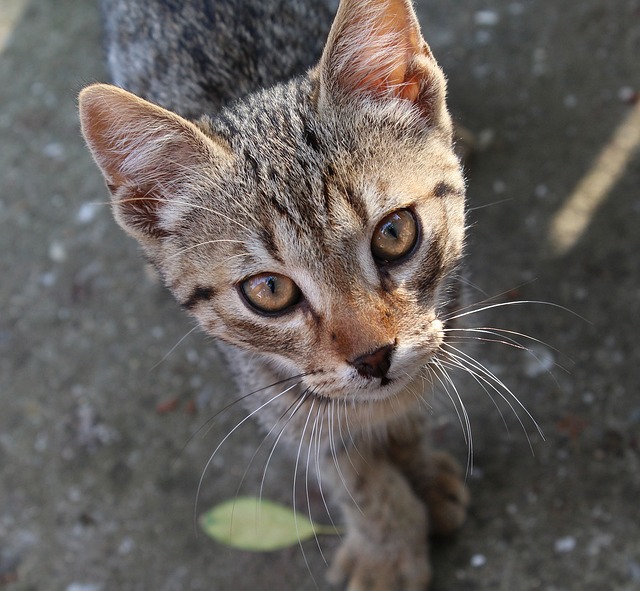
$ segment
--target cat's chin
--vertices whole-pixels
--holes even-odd
[[[423,389],[422,385],[416,383],[419,378],[419,370],[413,376],[407,372],[402,376],[375,379],[351,381],[345,384],[335,383],[329,385],[323,384],[319,386],[315,384],[310,385],[310,392],[315,394],[317,398],[345,402],[355,405],[370,405],[374,403],[397,403],[398,399],[411,398],[414,402],[419,400]]]
[[[376,387],[370,387],[361,391],[356,394],[356,398],[365,403],[384,403],[397,404],[399,400],[408,401],[412,403],[419,402],[422,390],[422,387],[418,387],[415,383],[416,378],[407,378],[403,379],[390,379],[384,384],[380,384]]]
[[[392,421],[407,415],[414,410],[417,405],[424,404],[422,396],[422,386],[415,383],[415,378],[411,379],[407,378],[403,380],[390,380],[384,385],[380,384],[376,387],[372,386],[354,391],[344,390],[332,398],[343,407],[350,426],[355,428],[360,427],[366,428],[385,425]]]

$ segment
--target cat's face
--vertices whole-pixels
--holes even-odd
[[[348,71],[353,62],[340,54],[340,13],[321,65],[307,77],[253,96],[218,117],[206,118],[195,125],[115,88],[99,87],[85,92],[84,132],[113,192],[116,218],[141,243],[180,303],[194,315],[209,334],[264,357],[291,375],[305,374],[305,383],[318,395],[329,398],[385,399],[395,395],[413,379],[442,343],[442,308],[447,298],[446,285],[462,254],[464,230],[464,184],[451,141],[451,125],[444,106],[444,82],[424,43],[412,40],[423,62],[404,67],[401,84],[389,82],[388,64],[382,81]]]
[[[411,112],[401,112],[383,121],[361,123],[327,119],[298,101],[275,126],[270,121],[268,107],[255,100],[247,112],[253,113],[246,128],[234,132],[222,123],[212,123],[217,135],[228,138],[233,163],[217,173],[216,187],[210,191],[184,233],[174,240],[180,263],[167,278],[179,300],[187,305],[208,332],[233,344],[269,357],[292,375],[307,373],[306,383],[328,398],[358,392],[364,397],[389,396],[408,382],[439,346],[442,336],[439,308],[448,295],[443,289],[462,252],[464,222],[463,184],[457,159],[452,153],[448,134],[441,130],[410,127]],[[365,376],[354,361],[383,347],[390,347],[390,366],[383,376]],[[254,137],[257,126],[269,140]],[[198,299],[197,289],[214,295]]]

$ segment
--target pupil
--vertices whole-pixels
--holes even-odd
[[[272,294],[275,294],[276,288],[276,281],[274,277],[269,277],[266,282]]]
[[[394,224],[390,222],[389,223],[385,225],[384,230],[383,230],[386,235],[390,236],[394,239],[398,239],[398,233],[396,228]]]

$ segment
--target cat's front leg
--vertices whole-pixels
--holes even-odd
[[[431,577],[431,571],[428,559],[427,535],[427,514],[425,505],[418,498],[401,470],[382,452],[351,448],[339,450],[335,455],[329,453],[322,471],[322,477],[331,479],[334,493],[338,495],[348,530],[329,572],[329,580],[336,584],[346,581],[348,591],[426,591]]]
[[[465,520],[470,499],[470,494],[465,484],[463,472],[458,462],[449,453],[432,450],[426,443],[420,414],[390,426],[388,445],[389,457],[407,478],[417,496],[426,504],[428,511],[430,533],[441,535],[449,535],[458,530]]]

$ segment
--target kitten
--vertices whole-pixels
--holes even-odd
[[[431,579],[427,543],[429,531],[450,533],[462,524],[469,499],[458,466],[448,455],[427,450],[422,437],[427,413],[421,394],[427,369],[443,352],[451,288],[463,251],[465,220],[463,176],[453,146],[451,120],[445,104],[445,79],[422,35],[410,0],[342,0],[331,26],[332,5],[314,0],[153,0],[105,0],[108,60],[116,83],[143,97],[109,85],[91,85],[80,93],[81,131],[110,188],[115,219],[141,246],[179,302],[221,346],[242,393],[255,392],[243,400],[262,426],[280,433],[298,455],[309,447],[321,465],[318,476],[342,507],[347,533],[330,571],[332,581],[346,581],[350,589],[424,590]]]

